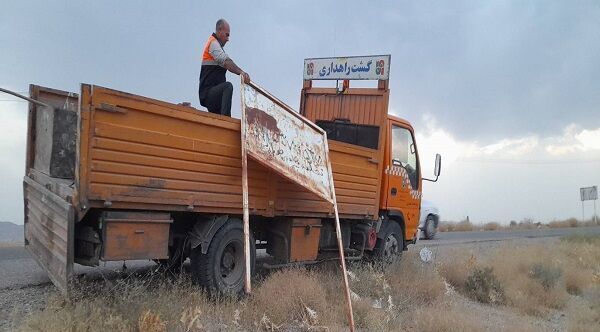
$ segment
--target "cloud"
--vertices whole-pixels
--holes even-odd
[[[583,151],[592,150],[600,150],[600,128],[594,130],[584,130],[579,133],[575,135],[575,137],[581,145]]]
[[[581,130],[577,125],[571,124],[564,129],[562,136],[554,137],[548,139],[549,142],[546,146],[546,151],[553,156],[562,156],[582,152],[589,152],[600,151],[600,128],[593,130],[589,130],[585,129]]]
[[[441,127],[435,117],[430,114],[424,114],[423,121],[426,125],[423,131],[417,131],[417,140],[420,148],[431,154],[435,151],[444,151],[444,158],[445,162],[464,161],[498,161],[543,162],[561,161],[563,156],[576,157],[580,160],[586,157],[585,151],[592,160],[596,152],[600,153],[600,127],[596,129],[583,129],[572,123],[563,129],[562,135],[551,136],[531,135],[504,138],[487,144],[461,139],[451,133],[445,128]]]
[[[476,149],[475,150],[481,154],[490,156],[495,155],[501,155],[515,157],[521,157],[529,153],[535,149],[539,144],[539,140],[537,136],[530,136],[528,137],[519,138],[513,139],[503,139],[495,143],[490,144]]]
[[[507,222],[511,220],[519,220],[526,217],[546,221],[556,218],[566,218],[580,215],[581,206],[577,196],[579,187],[600,184],[600,175],[597,171],[600,161],[600,128],[591,130],[572,125],[566,126],[560,135],[532,135],[508,137],[484,144],[459,138],[440,125],[436,118],[429,114],[422,117],[426,127],[416,127],[417,142],[421,159],[423,177],[430,177],[433,171],[435,153],[442,154],[442,175],[437,183],[424,182],[424,197],[435,202],[441,209],[445,220],[459,220],[468,215],[476,222],[492,221]]]

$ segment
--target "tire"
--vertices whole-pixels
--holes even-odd
[[[389,264],[401,258],[404,247],[404,237],[400,225],[395,221],[389,220],[386,225],[383,235],[383,238],[377,240],[374,252],[374,255],[377,260],[385,264]]]
[[[435,236],[437,232],[437,227],[435,223],[435,220],[433,215],[428,215],[426,219],[424,230],[426,240],[427,239],[433,239]]]
[[[198,284],[205,288],[209,293],[240,294],[244,290],[245,270],[244,253],[243,224],[239,219],[230,219],[219,229],[212,239],[206,254],[202,254],[201,245],[191,251],[191,273],[193,283]],[[256,255],[255,242],[252,233],[250,233],[251,275],[254,271]]]

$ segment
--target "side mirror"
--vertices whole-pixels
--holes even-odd
[[[439,176],[441,172],[441,156],[440,154],[436,154],[436,156],[434,172],[435,179],[431,179],[423,178],[423,180],[433,182],[437,182]]]

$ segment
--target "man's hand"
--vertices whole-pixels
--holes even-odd
[[[243,72],[239,75],[243,78],[245,84],[251,83],[250,82],[251,80],[249,74],[245,72]]]

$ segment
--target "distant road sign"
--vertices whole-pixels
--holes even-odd
[[[598,199],[598,195],[597,186],[591,186],[593,187],[588,187],[580,188],[581,201],[592,200],[596,200]]]

